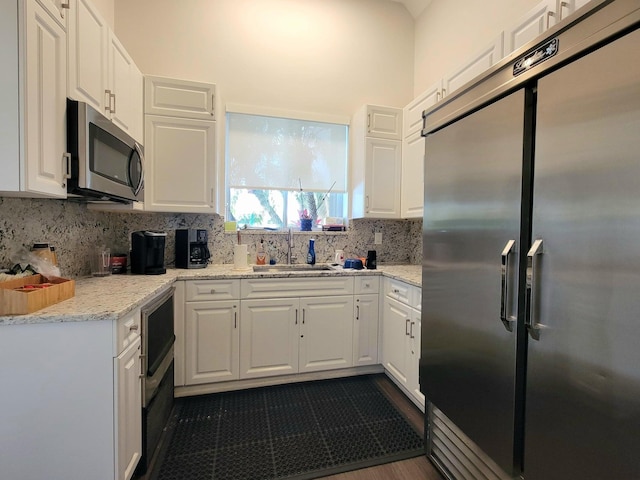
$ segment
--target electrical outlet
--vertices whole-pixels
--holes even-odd
[[[382,244],[382,232],[375,232],[375,235],[374,244],[378,245]]]

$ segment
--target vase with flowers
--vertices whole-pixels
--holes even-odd
[[[312,219],[310,215],[309,214],[307,209],[305,209],[300,212],[300,227],[301,231],[311,231],[312,227]]]

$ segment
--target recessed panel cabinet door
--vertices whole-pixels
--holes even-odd
[[[353,296],[345,296],[300,298],[301,315],[300,336],[300,353],[299,372],[305,372],[343,368],[352,366]]]
[[[238,301],[214,301],[212,302],[190,302],[186,304],[185,318],[186,362],[186,384],[191,385],[239,379],[239,314]]]
[[[299,301],[296,297],[286,299],[265,299],[245,300],[241,301],[241,316],[242,320],[240,346],[241,356],[240,361],[240,378],[253,378],[298,373],[298,339],[301,316],[299,309]]]
[[[145,210],[152,211],[191,213],[213,213],[215,202],[214,184],[215,180],[215,130],[216,122],[163,116],[145,115],[145,122],[145,201]]]
[[[66,35],[58,21],[54,21],[48,12],[36,1],[26,1],[26,76],[24,134],[25,138],[24,164],[25,168],[24,187],[26,191],[62,198],[66,198],[66,163],[64,155],[66,148]]]
[[[394,140],[378,139],[367,137],[366,142],[365,191],[365,216],[377,218],[399,218],[400,212],[401,154],[401,142]]]

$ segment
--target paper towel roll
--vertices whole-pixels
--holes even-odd
[[[241,270],[245,270],[248,268],[247,257],[247,245],[245,244],[234,245],[234,269]]]

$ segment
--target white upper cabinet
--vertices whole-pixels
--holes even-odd
[[[366,135],[370,137],[397,140],[402,139],[402,111],[396,108],[371,105],[366,105],[367,129]]]
[[[473,55],[462,65],[457,69],[447,75],[443,78],[442,89],[442,97],[449,95],[473,79],[487,70],[492,66],[503,58],[504,49],[503,46],[503,35],[501,33],[488,45],[478,51]]]
[[[134,139],[143,142],[143,115],[142,111],[143,99],[143,75],[116,36],[110,30],[109,35],[109,53],[108,57],[109,65],[108,71],[109,75],[109,89],[110,93],[109,112],[111,120]]]
[[[215,198],[215,122],[151,115],[145,115],[145,211],[208,213],[214,212]]]
[[[143,79],[140,71],[94,5],[88,0],[70,0],[68,51],[68,96],[75,100],[86,102],[111,120],[140,143],[143,141],[142,94],[142,85]]]
[[[425,143],[424,139],[421,135],[421,131],[416,131],[408,137],[403,140],[402,150],[401,211],[402,218],[423,218],[424,191],[424,163]]]
[[[513,25],[509,28],[505,30],[505,54],[509,54],[528,43],[543,33],[557,22],[557,15],[556,11],[557,5],[557,0],[544,0],[522,17]]]
[[[215,103],[216,88],[215,84],[152,76],[145,76],[145,114],[162,115],[185,118],[198,119],[211,121],[216,120]]]
[[[351,140],[351,218],[400,218],[400,199],[402,132],[402,110],[397,108],[365,105],[354,116],[350,130]]]
[[[442,81],[440,81],[428,88],[421,94],[417,97],[403,109],[403,130],[404,128],[403,138],[406,138],[423,128],[423,120],[422,115],[423,111],[434,105],[441,99]]]
[[[556,19],[556,23],[564,19],[590,2],[590,0],[557,0],[556,13],[557,11]]]
[[[89,0],[70,0],[69,21],[68,56],[68,96],[73,99],[87,103],[103,114],[108,115],[109,111],[108,107],[111,100],[108,84],[108,52],[109,30],[108,25],[97,9]]]
[[[27,0],[23,2],[4,2],[0,10],[0,35],[3,47],[0,56],[5,72],[0,81],[0,127],[0,147],[2,154],[0,158],[0,191],[6,194],[22,196],[66,197],[66,176],[68,169],[66,151],[66,41],[65,24],[54,2]]]

